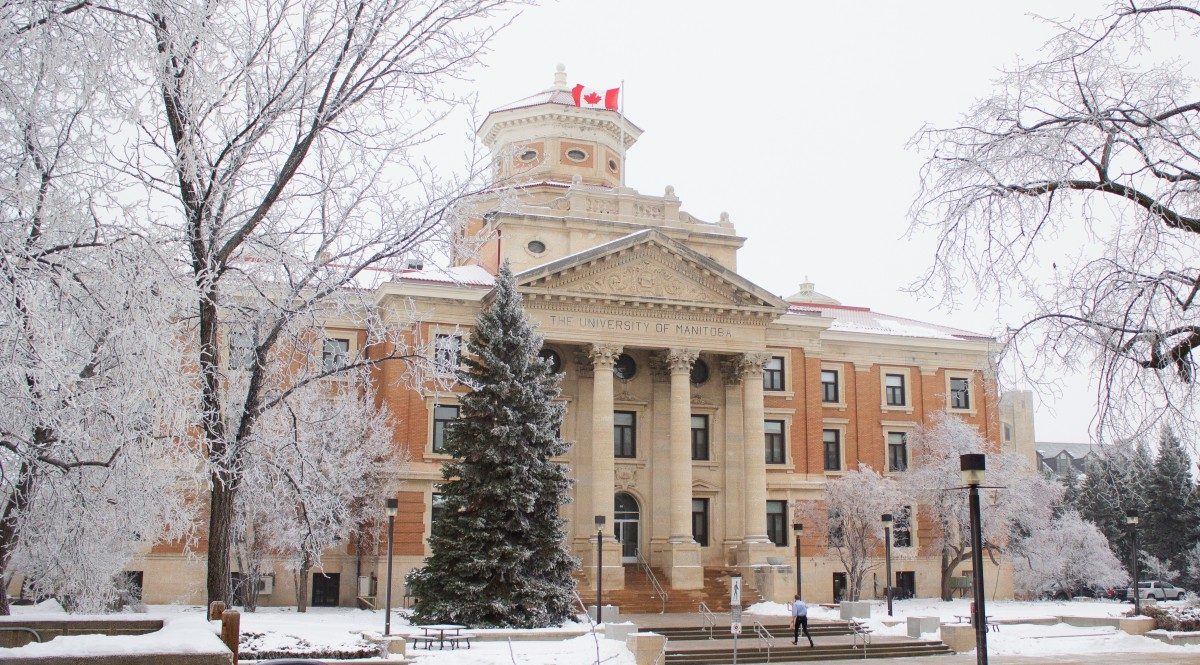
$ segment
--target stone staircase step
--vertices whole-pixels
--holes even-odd
[[[803,646],[774,646],[769,650],[752,645],[751,639],[738,649],[737,663],[786,663],[875,658],[889,658],[939,655],[952,653],[948,646],[939,641],[925,641],[883,642],[857,647],[848,644],[818,645],[814,648]],[[665,662],[672,665],[725,665],[733,660],[733,649],[729,648],[672,650],[669,642]]]

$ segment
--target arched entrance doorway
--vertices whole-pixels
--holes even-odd
[[[617,492],[614,499],[614,536],[621,545],[622,563],[636,563],[639,545],[639,530],[640,510],[636,499],[631,495],[625,492]]]

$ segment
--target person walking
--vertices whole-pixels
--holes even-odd
[[[793,645],[798,644],[798,639],[801,628],[810,644],[810,648],[814,648],[814,644],[808,629],[807,604],[801,599],[801,595],[797,594],[792,605],[792,615],[794,618],[794,634]]]

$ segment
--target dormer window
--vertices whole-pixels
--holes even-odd
[[[581,162],[587,160],[587,154],[583,150],[577,149],[572,149],[567,151],[567,157],[572,160],[577,162]]]

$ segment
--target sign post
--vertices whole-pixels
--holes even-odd
[[[730,602],[731,614],[731,633],[733,636],[733,664],[736,665],[738,652],[738,636],[741,632],[741,616],[742,610],[741,603],[742,577],[739,575],[732,575],[730,588],[731,596]]]

